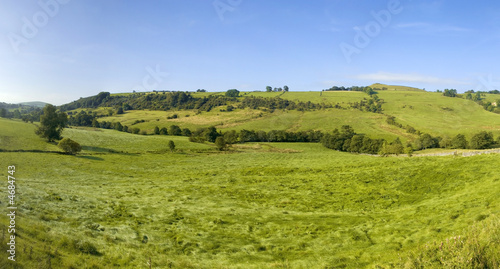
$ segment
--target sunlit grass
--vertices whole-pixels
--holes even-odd
[[[155,268],[360,268],[378,265],[398,267],[398,255],[428,243],[458,235],[467,227],[488,219],[500,211],[498,168],[500,160],[496,154],[471,157],[385,158],[348,154],[329,150],[318,144],[292,143],[252,143],[235,146],[231,152],[216,152],[212,145],[191,143],[185,137],[143,136],[108,130],[66,129],[63,135],[80,143],[85,148],[81,155],[75,156],[46,153],[0,153],[0,162],[6,165],[16,165],[19,209],[19,264],[28,268],[44,267],[50,258],[53,267],[80,268],[146,268],[150,256]],[[25,141],[24,149],[38,147],[40,139],[35,136],[31,125],[0,119],[2,130],[18,130],[1,134],[9,139]],[[172,153],[166,149],[168,140],[175,140],[177,151]],[[3,230],[7,222],[5,214],[0,214],[0,221]],[[0,200],[4,205],[7,199],[5,194]],[[31,246],[34,254],[28,258]]]

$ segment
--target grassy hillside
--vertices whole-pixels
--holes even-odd
[[[182,128],[195,129],[201,127],[215,126],[222,131],[247,129],[269,131],[274,129],[291,131],[308,130],[318,130],[329,132],[344,125],[351,125],[359,133],[364,133],[376,138],[384,138],[391,141],[399,137],[404,141],[415,139],[415,135],[408,134],[403,130],[385,123],[387,115],[394,116],[397,122],[405,126],[409,125],[424,133],[429,133],[435,136],[454,136],[460,133],[465,134],[469,139],[475,132],[484,131],[492,132],[496,138],[500,135],[500,115],[486,111],[479,105],[472,101],[459,98],[444,97],[441,93],[434,93],[408,87],[376,84],[373,86],[389,89],[378,91],[378,96],[386,102],[382,105],[383,114],[361,111],[357,109],[349,108],[349,104],[370,98],[367,94],[360,92],[335,91],[315,92],[288,92],[284,93],[266,92],[248,92],[242,93],[240,99],[248,96],[267,97],[278,97],[297,102],[325,103],[342,107],[308,111],[288,110],[277,110],[273,111],[256,109],[236,109],[231,112],[223,112],[227,106],[218,107],[208,112],[198,113],[194,110],[168,111],[128,111],[123,115],[116,115],[99,119],[106,121],[118,121],[125,125],[133,126],[151,133],[155,126],[166,127],[173,125],[178,125]],[[193,96],[198,96],[223,93],[194,93]],[[487,100],[494,100],[497,95],[486,95]],[[179,117],[175,119],[167,119],[175,114]],[[133,124],[138,120],[146,120],[142,123]],[[98,111],[107,110],[101,107]]]
[[[459,235],[469,226],[493,219],[500,211],[498,168],[500,160],[496,154],[468,157],[385,158],[347,154],[326,149],[318,144],[264,143],[237,145],[233,151],[221,153],[215,151],[213,145],[191,143],[184,137],[140,136],[114,131],[83,128],[65,129],[63,135],[82,143],[85,152],[77,156],[48,153],[0,152],[0,163],[16,166],[19,215],[17,245],[20,268],[48,267],[49,262],[55,268],[148,268],[147,262],[150,257],[154,268],[330,268],[399,267],[401,261],[397,256],[427,243]],[[39,149],[55,149],[34,135],[34,125],[0,119],[0,148]],[[178,150],[172,153],[167,150],[167,140],[174,140]],[[6,230],[7,215],[0,214],[0,229]],[[5,194],[0,200],[3,205],[7,202]],[[6,247],[6,239],[2,237],[2,245]]]
[[[468,135],[482,130],[489,131],[493,131],[496,135],[500,134],[500,115],[485,111],[482,107],[471,101],[465,99],[445,97],[440,93],[395,91],[397,92],[380,92],[379,96],[388,102],[384,106],[384,113],[395,116],[400,123],[410,125],[421,131],[438,135],[455,135],[458,133],[463,133]]]

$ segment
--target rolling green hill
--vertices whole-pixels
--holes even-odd
[[[18,210],[16,221],[16,248],[18,252],[17,268],[146,268],[150,258],[153,268],[399,268],[413,264],[432,264],[441,268],[439,243],[459,235],[473,247],[488,247],[488,251],[472,252],[479,261],[486,261],[490,268],[498,267],[499,251],[497,217],[500,211],[498,167],[500,162],[497,155],[454,157],[383,158],[336,152],[313,143],[251,143],[234,146],[233,151],[217,152],[212,144],[192,143],[185,137],[157,136],[140,136],[117,131],[88,128],[66,128],[63,135],[80,143],[84,151],[76,156],[51,153],[59,150],[56,146],[45,142],[34,134],[35,125],[12,120],[0,119],[0,149],[23,150],[27,152],[0,152],[0,162],[6,166],[16,165],[16,199]],[[0,229],[7,231],[8,220],[6,214],[0,214]],[[176,143],[176,152],[169,152],[167,144],[170,139]],[[9,266],[6,259],[0,259],[0,268]],[[7,204],[7,194],[0,198],[2,204]],[[2,245],[6,246],[8,238],[2,237]],[[429,249],[426,244],[437,247]],[[28,152],[35,149],[42,152]]]
[[[410,134],[400,128],[390,125],[386,122],[387,116],[394,116],[396,121],[404,126],[408,125],[424,133],[428,133],[434,136],[454,136],[461,133],[469,137],[480,131],[492,132],[496,138],[500,135],[500,115],[486,111],[479,105],[472,101],[459,98],[444,97],[441,93],[428,92],[410,87],[374,84],[373,87],[388,89],[378,91],[377,96],[384,101],[382,105],[383,113],[373,113],[352,108],[352,104],[370,98],[367,94],[360,92],[335,91],[313,92],[289,92],[283,93],[269,92],[245,92],[240,94],[239,100],[253,96],[263,98],[279,98],[296,102],[323,104],[340,107],[336,108],[315,109],[303,111],[283,109],[255,109],[247,108],[226,112],[226,105],[216,107],[208,112],[200,111],[194,109],[182,110],[130,110],[121,115],[108,116],[98,119],[103,121],[120,122],[124,125],[134,126],[151,134],[156,125],[160,128],[175,125],[185,128],[195,129],[201,127],[214,126],[223,131],[244,129],[269,131],[274,130],[302,131],[311,130],[318,130],[329,132],[344,125],[350,125],[359,133],[367,134],[375,138],[382,138],[391,141],[399,137],[404,141],[416,139],[416,135]],[[208,93],[193,93],[192,96],[196,98],[206,97]],[[494,100],[498,95],[486,94],[484,98]],[[227,105],[237,106],[238,102],[227,101]],[[105,108],[91,110],[101,113]],[[135,120],[144,120],[145,122],[134,124]],[[174,119],[167,119],[175,114],[179,117]]]
[[[322,131],[327,133],[348,124],[358,133],[391,141],[400,138],[403,142],[415,140],[418,136],[388,122],[388,116],[403,127],[408,125],[423,133],[444,137],[464,134],[468,138],[480,131],[492,132],[496,139],[500,134],[500,115],[487,111],[475,101],[449,97],[409,87],[375,84],[377,98],[358,91],[289,92],[242,92],[238,98],[225,97],[223,92],[114,94],[103,93],[62,106],[72,117],[83,111],[100,122],[119,122],[130,129],[139,128],[147,136],[107,129],[73,126],[64,130],[63,136],[81,144],[83,151],[75,156],[63,154],[55,143],[48,143],[35,135],[36,124],[0,118],[0,163],[16,166],[16,247],[18,255],[17,268],[148,268],[149,258],[153,268],[417,268],[425,267],[494,268],[499,266],[498,217],[500,211],[498,167],[500,163],[497,153],[464,157],[453,150],[431,149],[412,157],[380,157],[339,152],[324,147],[319,143],[253,143],[235,144],[227,151],[218,151],[213,143],[194,143],[184,136],[152,135],[154,129],[175,125],[193,130],[214,125],[221,132],[248,130]],[[363,104],[375,99],[382,104],[382,112],[369,112]],[[0,214],[0,229],[7,231],[8,221],[6,214]],[[462,242],[450,244],[450,239],[461,235]],[[484,100],[495,100],[499,95],[485,94]],[[5,259],[0,259],[0,267],[10,266]],[[175,151],[169,150],[169,141],[175,142]],[[4,194],[0,203],[6,205],[8,197]],[[9,238],[4,236],[1,243],[6,246]],[[446,156],[428,156],[445,152]],[[127,108],[119,115],[118,108]]]

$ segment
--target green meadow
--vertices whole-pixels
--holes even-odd
[[[0,160],[5,177],[9,165],[16,165],[16,201],[18,208],[16,223],[16,264],[1,257],[1,268],[404,268],[443,268],[440,259],[459,257],[446,268],[496,268],[500,264],[500,238],[498,224],[500,208],[500,177],[498,173],[500,158],[494,154],[469,157],[380,157],[350,154],[330,150],[313,143],[253,143],[234,145],[229,151],[218,152],[213,144],[190,143],[187,137],[135,135],[116,131],[88,128],[67,128],[62,135],[80,143],[84,149],[76,156],[53,153],[61,149],[34,135],[35,125],[12,120],[0,119]],[[457,111],[459,118],[485,116],[467,124],[474,128],[499,127],[488,121],[500,116],[465,104],[466,112],[458,111],[462,104],[448,104],[448,99],[436,97],[439,103],[427,108],[424,97],[418,92],[391,95],[378,94],[388,102],[384,106],[388,114],[394,114],[398,120],[426,131],[425,121],[410,113],[397,114],[398,105],[390,105],[392,101],[405,100],[421,113],[444,106]],[[327,129],[352,119],[336,119],[334,111],[282,112],[283,120],[276,120],[276,129]],[[143,127],[177,123],[181,126],[203,126],[203,119],[186,124],[198,116],[179,111],[180,119],[168,120],[164,117],[173,112],[133,111],[113,119],[129,121],[150,116]],[[273,121],[274,114],[255,115],[254,111],[244,111],[238,116],[250,120],[227,122],[221,111],[202,113],[200,117],[220,117],[226,128],[260,128]],[[357,130],[366,124],[365,131],[379,130],[379,136],[395,136],[397,130],[379,123],[386,121],[377,114],[358,111],[367,123],[359,123]],[[456,245],[445,253],[440,244],[450,245],[450,238],[458,236],[472,242],[466,246],[483,248],[469,250]],[[0,228],[3,232],[2,245],[7,248],[7,214],[0,214]],[[442,116],[441,126],[435,133],[443,132],[453,125],[453,119]],[[5,190],[0,200],[3,207],[7,206],[8,198]],[[176,149],[171,153],[167,144],[169,140],[175,141]],[[462,125],[448,132],[462,132]]]

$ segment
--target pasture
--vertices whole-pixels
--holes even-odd
[[[324,148],[319,144],[289,143],[253,143],[236,145],[228,152],[217,152],[212,144],[190,143],[186,137],[142,136],[109,130],[86,128],[66,128],[63,135],[79,142],[84,150],[76,156],[39,152],[0,152],[0,164],[16,166],[19,215],[17,236],[18,268],[46,268],[49,263],[55,268],[149,268],[147,263],[151,257],[152,268],[346,268],[399,267],[401,260],[410,250],[454,236],[463,235],[468,227],[493,220],[500,210],[500,183],[497,168],[500,164],[498,154],[469,157],[391,157],[387,158],[341,153]],[[34,125],[0,118],[1,149],[59,151],[56,146],[45,142],[34,135]],[[6,230],[7,215],[0,214],[0,229]],[[166,144],[170,139],[176,143],[176,150],[171,153]],[[7,194],[0,199],[3,206],[7,203]]]

